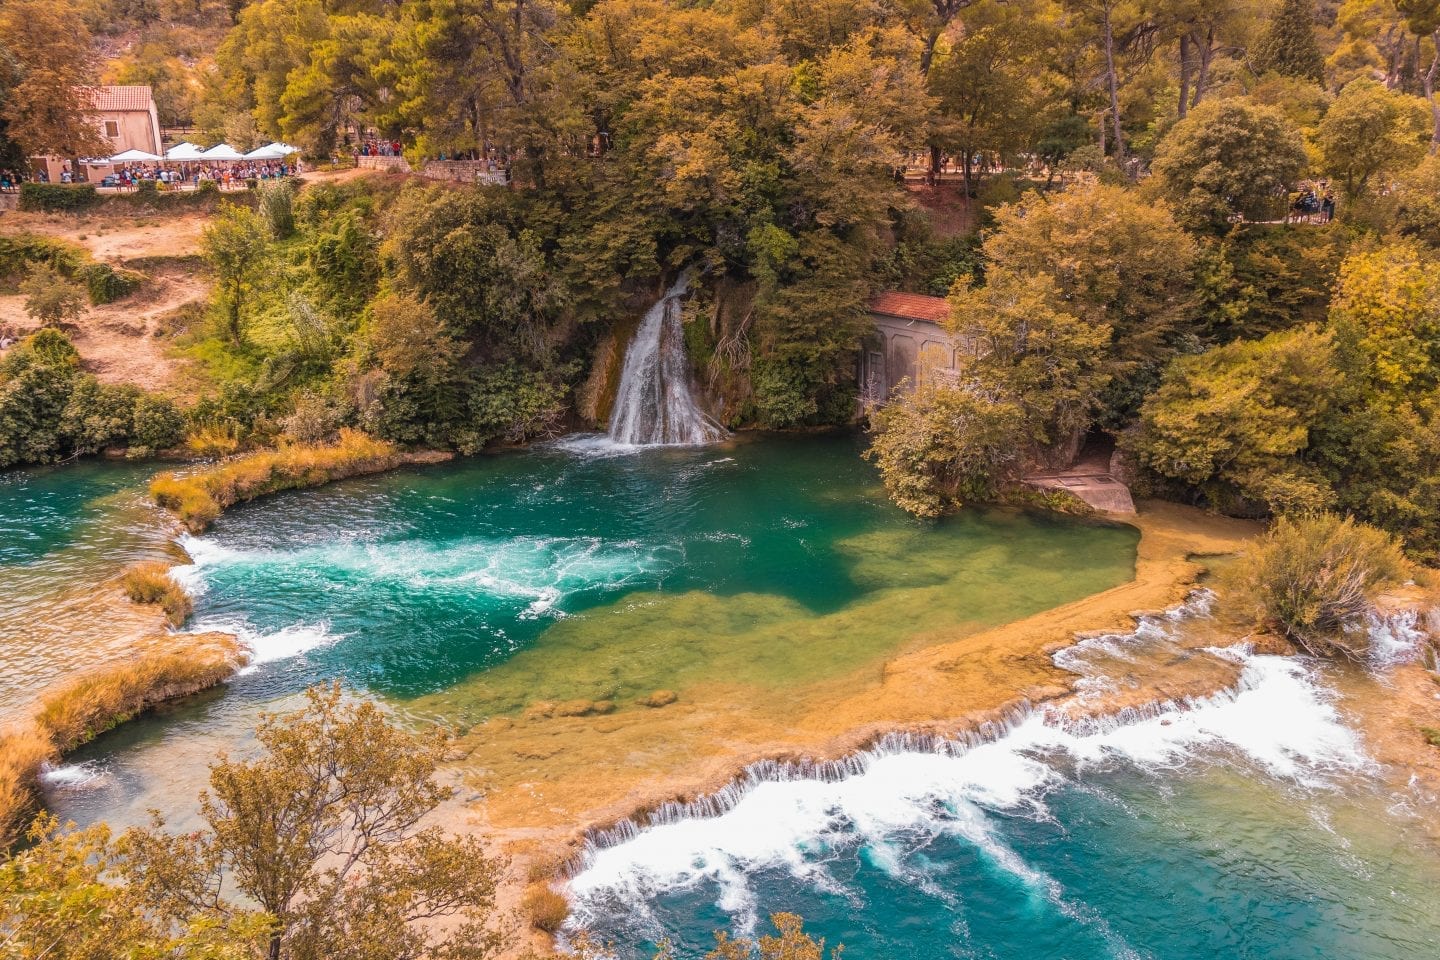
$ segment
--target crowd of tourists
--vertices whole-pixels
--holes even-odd
[[[1298,193],[1292,196],[1288,219],[1313,222],[1328,223],[1333,220],[1336,206],[1334,196],[1326,180],[1318,183],[1307,183],[1302,185]]]
[[[402,144],[396,140],[379,140],[367,139],[361,143],[357,155],[362,156],[373,156],[398,157],[403,155]]]
[[[166,167],[155,164],[120,164],[106,180],[114,179],[114,186],[124,189],[134,188],[140,181],[153,181],[162,187],[176,187],[187,184],[197,187],[204,181],[214,181],[223,189],[242,186],[249,180],[273,180],[299,174],[303,169],[298,156],[295,160],[273,161],[241,161],[229,163],[203,162],[182,162]]]

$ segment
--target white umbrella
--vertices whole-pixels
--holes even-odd
[[[178,161],[192,161],[201,159],[203,155],[202,151],[197,145],[187,142],[176,145],[166,152],[165,156],[167,160]]]
[[[227,144],[222,143],[205,151],[200,155],[200,159],[227,161],[237,161],[243,159],[243,155]]]
[[[109,158],[109,162],[114,163],[139,162],[154,162],[163,159],[159,156],[139,149],[128,149]]]
[[[249,152],[244,155],[243,159],[250,160],[278,160],[288,155],[286,152],[276,149],[275,144],[258,148]]]

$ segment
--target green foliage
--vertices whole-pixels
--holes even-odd
[[[1282,0],[1272,16],[1267,29],[1251,58],[1251,68],[1257,74],[1273,73],[1310,80],[1319,83],[1324,81],[1324,60],[1316,38],[1315,0]]]
[[[1096,183],[1074,185],[1055,195],[1026,194],[1019,203],[1002,205],[995,213],[996,226],[983,242],[988,263],[1016,274],[1048,274],[1056,281],[1068,312],[1094,327],[1109,327],[1113,339],[1106,369],[1112,377],[1100,411],[1100,423],[1111,428],[1130,421],[1164,361],[1174,354],[1183,331],[1195,314],[1194,271],[1199,248],[1163,205],[1152,204],[1126,188]]]
[[[1243,98],[1207,101],[1194,109],[1168,133],[1157,148],[1152,167],[1157,192],[1168,200],[1188,225],[1223,230],[1232,218],[1259,220],[1279,219],[1286,206],[1289,193],[1307,164],[1302,133],[1276,109],[1260,106]]]
[[[1241,341],[1176,360],[1166,372],[1159,389],[1143,405],[1138,425],[1122,441],[1138,462],[1161,477],[1178,481],[1201,492],[1212,504],[1232,512],[1307,509],[1327,506],[1332,498],[1327,484],[1301,463],[1299,455],[1309,446],[1311,428],[1333,403],[1334,374],[1332,337],[1310,327],[1270,335],[1258,341]]]
[[[101,305],[121,299],[133,293],[144,281],[144,276],[134,271],[113,268],[110,264],[94,262],[87,264],[76,271],[76,278],[84,284],[91,305]]]
[[[268,228],[273,240],[283,240],[293,234],[295,228],[294,207],[295,191],[293,185],[288,180],[270,183],[259,189],[259,200],[258,213]]]
[[[64,276],[72,276],[86,262],[87,256],[83,249],[63,241],[31,233],[0,236],[0,286],[8,288],[22,280],[29,273],[32,264],[45,264]]]
[[[1389,90],[1373,80],[1362,78],[1348,83],[1330,107],[1320,125],[1316,138],[1324,170],[1339,181],[1348,197],[1360,197],[1371,189],[1378,177],[1410,169],[1424,156],[1430,131],[1428,112],[1423,101],[1398,91]]]
[[[871,416],[871,445],[865,456],[877,464],[890,498],[902,508],[919,517],[937,517],[969,503],[994,499],[999,486],[1019,465],[1027,438],[1024,411],[1015,401],[992,399],[971,390],[930,384],[888,404]]]
[[[1421,163],[1401,177],[1395,193],[1398,203],[1395,226],[1402,235],[1413,238],[1436,248],[1440,248],[1440,153],[1431,152]]]
[[[1324,324],[1340,266],[1356,236],[1345,225],[1335,223],[1324,225],[1278,225],[1256,224],[1236,225],[1223,240],[1210,246],[1202,256],[1197,274],[1203,335],[1226,341],[1240,337],[1257,338],[1272,332],[1307,323]]]
[[[79,369],[79,357],[67,338],[56,329],[43,329],[10,350],[0,362],[0,468],[29,463],[43,463],[95,452],[113,445],[130,445],[136,456],[177,444],[183,431],[183,419],[170,401],[132,388],[105,385]]]
[[[1236,591],[1249,596],[1262,619],[1314,654],[1362,659],[1369,645],[1363,617],[1374,609],[1374,598],[1379,589],[1407,578],[1410,569],[1395,538],[1381,530],[1333,514],[1323,513],[1279,519],[1262,539],[1249,549],[1233,576]]]
[[[246,315],[247,300],[268,256],[270,229],[262,217],[248,207],[231,205],[224,208],[206,227],[203,236],[205,257],[216,272],[226,329],[233,343],[239,344],[244,338],[243,322]]]
[[[37,263],[32,266],[29,276],[21,284],[20,291],[25,297],[24,307],[27,314],[43,326],[53,326],[65,323],[72,323],[84,314],[87,300],[84,286],[65,278],[58,271],[44,263]]]
[[[94,206],[102,200],[92,185],[75,185],[32,183],[22,183],[20,190],[19,207],[22,211],[53,213],[65,213],[81,211]]]

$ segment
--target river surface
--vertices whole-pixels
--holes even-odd
[[[712,694],[783,711],[786,696],[841,682],[936,637],[1003,624],[1116,585],[1134,574],[1134,529],[1011,512],[971,512],[938,524],[918,525],[890,507],[852,438],[767,438],[709,448],[627,452],[590,440],[394,473],[266,499],[231,511],[207,535],[180,540],[193,562],[176,572],[197,598],[190,629],[229,629],[251,646],[256,662],[226,686],[126,725],[92,743],[49,778],[49,802],[66,819],[127,825],[160,808],[177,828],[190,825],[208,761],[220,750],[243,751],[258,713],[292,706],[307,684],[338,677],[409,719],[434,718],[466,728],[554,701],[613,701],[622,717],[651,691],[678,690],[684,703]],[[722,817],[681,816],[596,847],[572,882],[576,917],[630,957],[649,957],[653,943],[669,938],[684,957],[702,955],[715,928],[763,931],[766,912],[794,910],[851,957],[1098,958],[1408,958],[1440,955],[1437,860],[1405,799],[1384,786],[1314,665],[1230,651],[1244,682],[1211,704],[1094,727],[1032,714],[966,750],[895,746],[833,776],[760,779],[731,798]],[[172,525],[143,503],[144,470],[118,463],[0,476],[0,582],[7,586],[0,708],[13,711],[38,687],[92,661],[102,628],[55,602],[139,559],[172,554]]]

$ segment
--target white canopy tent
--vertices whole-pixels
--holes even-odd
[[[202,149],[190,142],[185,142],[174,146],[166,152],[165,159],[172,161],[195,161],[203,158]]]
[[[289,154],[275,148],[275,144],[260,147],[245,154],[243,159],[250,160],[277,160],[282,159]]]
[[[107,162],[112,163],[149,162],[156,162],[162,160],[161,156],[138,149],[130,149],[109,157]]]
[[[230,145],[222,143],[201,153],[199,159],[221,161],[237,161],[243,159],[243,155]]]

